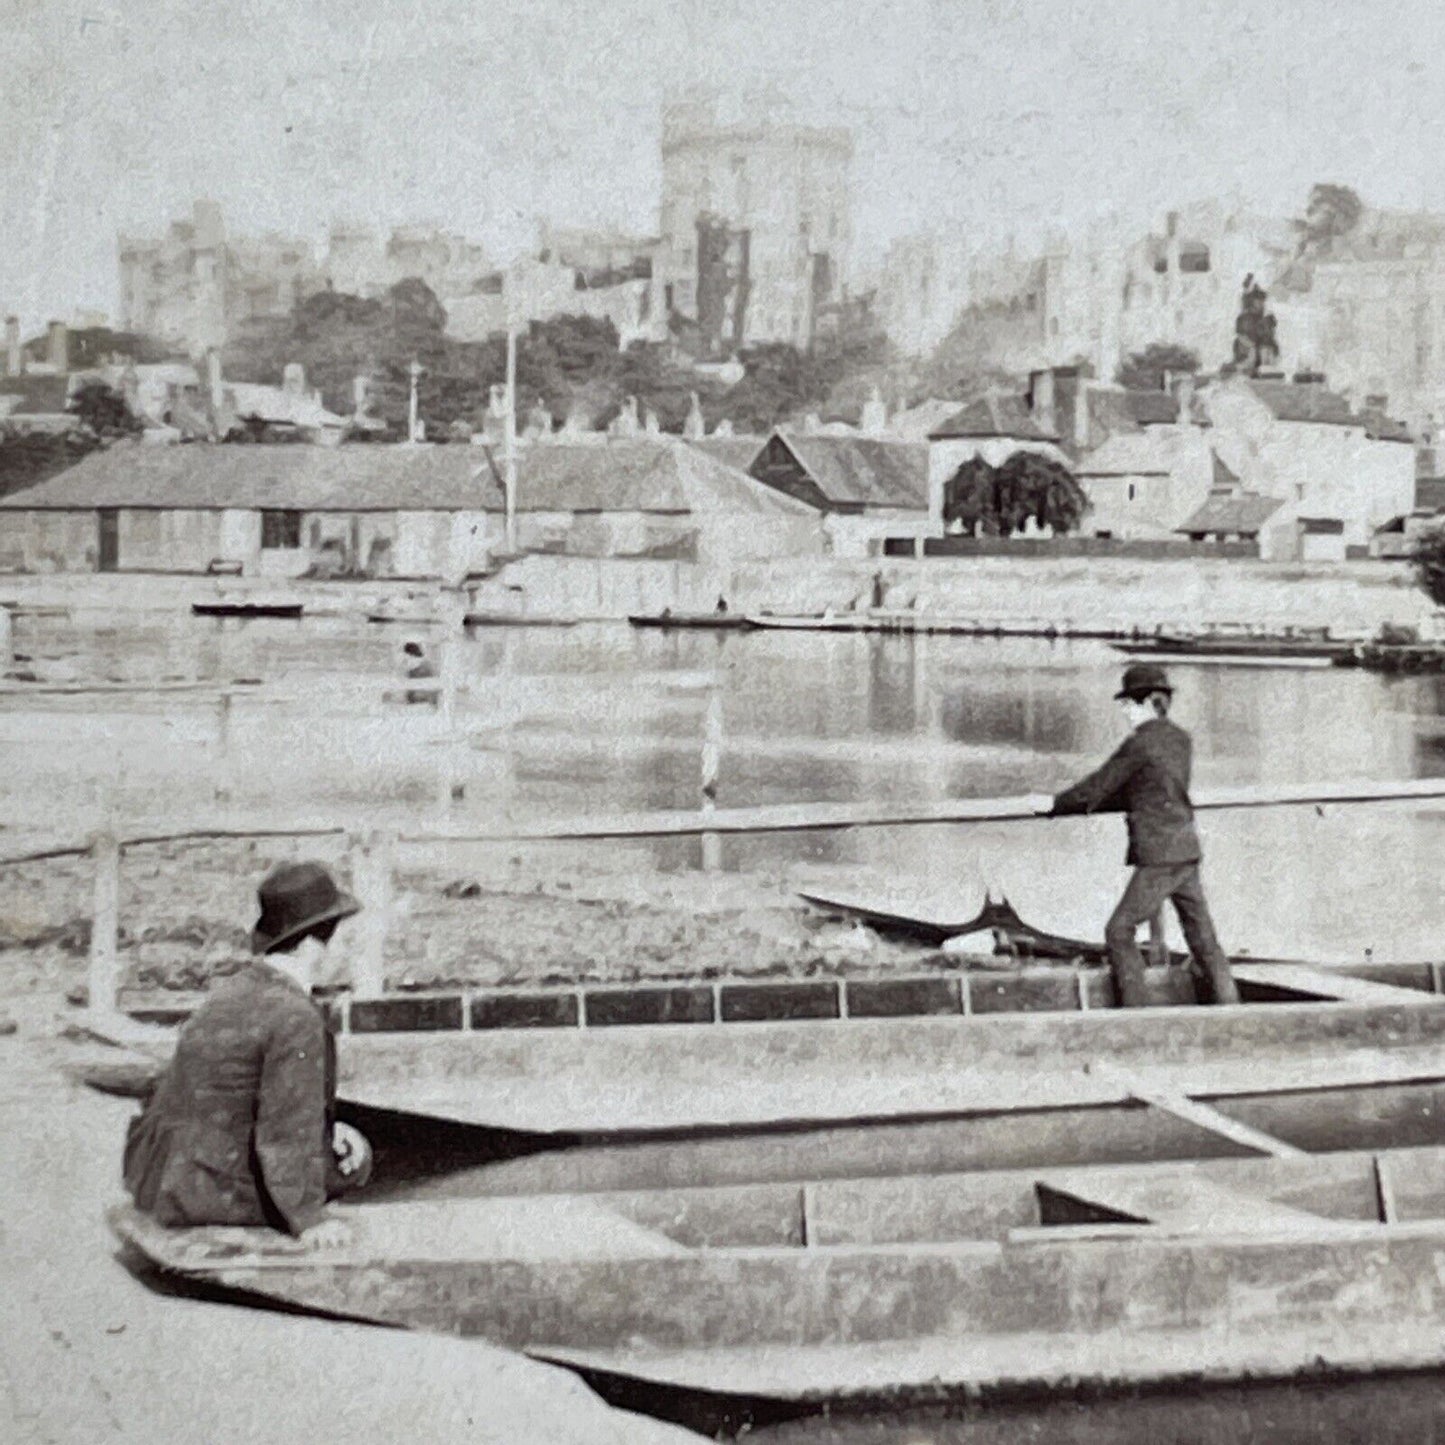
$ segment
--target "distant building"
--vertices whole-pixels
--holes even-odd
[[[1374,396],[1418,430],[1445,416],[1445,216],[1369,211],[1355,232],[1335,244],[1329,257],[1314,263],[1310,288],[1298,303],[1312,311],[1317,330],[1316,363],[1359,401]]]
[[[926,234],[898,238],[890,244],[878,284],[875,305],[877,317],[890,341],[904,356],[923,356],[932,352],[949,332],[970,298],[970,259],[966,244],[955,236]]]
[[[919,539],[931,534],[928,507],[928,450],[926,446],[857,435],[819,435],[776,430],[750,464],[749,473],[761,482],[823,513],[833,555],[855,557],[881,554],[888,539]]]
[[[337,221],[330,227],[325,261],[322,268],[326,285],[339,292],[375,298],[405,279],[420,279],[446,305],[454,298],[470,295],[492,268],[482,245],[456,233],[425,226],[395,227],[385,239],[378,230]]]
[[[760,104],[734,119],[721,119],[715,102],[703,100],[668,105],[663,112],[662,151],[661,236],[655,272],[666,310],[696,322],[704,345],[718,353],[761,341],[809,345],[827,309],[840,301],[853,247],[849,181],[854,142],[846,130],[762,120],[768,109]]]
[[[220,207],[209,201],[196,201],[190,219],[173,222],[161,238],[121,237],[118,244],[120,330],[154,336],[196,356],[223,344],[244,322],[288,316],[297,301],[324,284],[309,242],[293,237],[227,238]]]
[[[1054,396],[1041,385],[1028,397],[992,391],[959,409],[930,434],[928,446],[928,511],[933,536],[943,536],[951,489],[964,463],[979,459],[996,468],[1021,451],[1035,452],[1068,467],[1069,459],[1061,449],[1053,418]]]
[[[137,444],[111,446],[57,476],[0,500],[0,565],[32,571],[159,571],[205,573],[217,563],[233,564],[245,575],[292,577],[316,571],[422,578],[456,578],[484,570],[505,541],[505,519],[498,461],[478,446],[357,446],[348,448],[219,446],[151,447]],[[777,493],[678,440],[642,440],[579,446],[556,444],[529,448],[518,465],[519,540],[523,551],[590,557],[665,558],[722,567],[757,558],[822,555],[822,526],[818,511]]]

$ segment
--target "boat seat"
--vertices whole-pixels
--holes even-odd
[[[1303,1230],[1317,1233],[1326,1217],[1218,1184],[1190,1170],[1160,1174],[1157,1168],[1140,1174],[1110,1168],[1106,1170],[1051,1171],[1049,1179],[1035,1184],[1043,1230],[1011,1230],[1009,1239],[1048,1237],[1051,1227],[1088,1224],[1148,1225],[1174,1232],[1230,1234]]]

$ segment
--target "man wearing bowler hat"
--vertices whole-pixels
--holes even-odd
[[[127,1134],[123,1178],[138,1207],[166,1225],[270,1225],[316,1248],[346,1242],[346,1229],[324,1213],[327,1200],[364,1184],[370,1172],[370,1148],[358,1131],[334,1121],[335,1077],[334,1044],[323,1012],[310,996],[321,960],[338,923],[361,907],[319,863],[279,865],[259,885],[260,916],[251,937],[253,958],[237,973],[221,981],[181,1031],[174,1057]]]
[[[1173,903],[1191,954],[1214,1003],[1237,1003],[1239,995],[1210,918],[1200,879],[1201,849],[1189,796],[1192,746],[1189,734],[1168,718],[1173,689],[1164,670],[1156,664],[1138,663],[1127,667],[1117,698],[1125,712],[1130,734],[1113,755],[1097,770],[1052,800],[1053,815],[1119,811],[1127,813],[1129,844],[1126,862],[1136,870],[1106,927],[1106,945],[1119,1003],[1127,1007],[1145,1004],[1144,965],[1136,940],[1139,926],[1153,917],[1167,899]]]

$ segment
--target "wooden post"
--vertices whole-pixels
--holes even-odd
[[[1156,967],[1168,967],[1170,960],[1170,955],[1165,930],[1163,909],[1159,908],[1148,921],[1149,937],[1148,952],[1150,964]]]
[[[91,855],[95,866],[88,983],[89,990],[88,1005],[93,1012],[107,1015],[116,1012],[119,986],[118,935],[120,846],[114,828],[108,828],[93,837]]]
[[[393,891],[392,836],[380,831],[374,831],[364,836],[353,836],[351,870],[353,889],[362,908],[357,920],[359,934],[352,981],[354,997],[377,998],[384,992],[386,946],[389,933]]]
[[[716,681],[709,692],[701,753],[700,804],[702,813],[709,814],[715,810],[722,744],[723,726],[722,692]],[[701,841],[702,868],[706,872],[718,872],[721,867],[721,846],[719,834],[704,831]]]
[[[214,777],[214,798],[218,801],[229,801],[231,797],[231,779],[230,754],[232,699],[230,692],[222,690],[218,699],[216,755]]]

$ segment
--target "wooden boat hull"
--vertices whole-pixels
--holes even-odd
[[[228,618],[273,618],[294,619],[302,617],[304,609],[303,603],[191,603],[192,615]]]
[[[577,625],[581,619],[573,617],[533,616],[502,613],[468,612],[463,619],[464,626],[471,628],[482,627],[569,627]]]
[[[786,1188],[357,1205],[346,1210],[353,1240],[331,1251],[306,1252],[264,1230],[164,1230],[127,1209],[111,1220],[125,1246],[195,1289],[337,1316],[486,1339],[566,1364],[694,1427],[727,1412],[738,1422],[812,1410],[1141,1386],[1179,1381],[1290,1378],[1334,1371],[1445,1366],[1440,1150],[1301,1160],[1249,1160],[1171,1167],[813,1183],[795,1178]]]
[[[471,1166],[490,1171],[491,1189],[604,1188],[778,1178],[799,1167],[826,1176],[1132,1160],[1238,1152],[1238,1146],[1185,1119],[1140,1104],[1139,1086],[1205,1102],[1227,1115],[1306,1150],[1434,1141],[1445,1118],[1445,1008],[1436,996],[1390,989],[1391,1001],[863,1019],[700,1026],[679,1024],[580,1029],[462,1029],[460,1009],[405,1032],[358,1031],[357,1003],[338,1049],[341,1099],[408,1169]]]
[[[758,625],[757,621],[749,616],[738,614],[692,613],[674,613],[670,614],[630,614],[627,619],[630,625],[641,628],[716,630],[755,630]]]
[[[1317,661],[1325,665],[1353,654],[1353,644],[1339,642],[1294,640],[1287,638],[1218,637],[1191,637],[1162,634],[1156,637],[1112,644],[1115,650],[1131,655],[1146,656],[1166,655],[1175,658],[1211,658],[1288,662]]]

